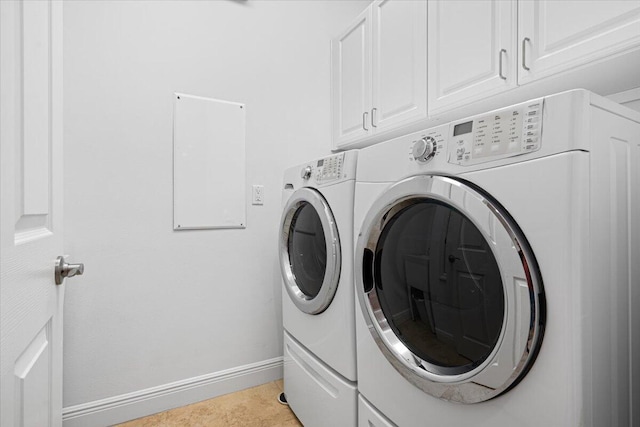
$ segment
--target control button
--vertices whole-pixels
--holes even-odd
[[[307,180],[311,177],[312,171],[312,170],[311,166],[306,166],[306,167],[302,169],[301,174],[302,179]]]
[[[427,162],[435,155],[437,148],[436,142],[434,138],[429,136],[430,137],[425,137],[415,142],[412,152],[413,158],[417,161],[423,163]]]

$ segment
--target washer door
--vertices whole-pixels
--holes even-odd
[[[408,380],[426,392],[439,398],[464,403],[481,402],[495,397],[513,387],[527,372],[536,356],[543,337],[544,299],[542,284],[534,257],[521,231],[502,206],[471,184],[458,179],[440,176],[416,176],[395,184],[376,201],[364,222],[356,250],[356,278],[358,298],[367,324],[377,344],[391,364]]]
[[[280,263],[285,287],[291,299],[300,310],[309,314],[319,314],[329,306],[336,292],[340,275],[341,261],[340,242],[334,217],[326,201],[318,191],[310,188],[301,188],[294,192],[288,201],[284,209],[281,223],[280,250]]]

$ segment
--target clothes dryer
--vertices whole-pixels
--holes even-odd
[[[577,90],[525,102],[412,134],[360,150],[355,195],[355,282],[358,304],[356,315],[358,386],[360,397],[359,426],[526,427],[640,426],[640,311],[636,309],[640,303],[640,115],[592,93]]]
[[[336,154],[288,169],[284,175],[283,212],[280,227],[279,247],[281,268],[283,279],[284,373],[285,394],[291,408],[305,426],[355,425],[357,410],[355,335],[355,296],[353,284],[353,203],[357,157],[357,151],[349,151]]]

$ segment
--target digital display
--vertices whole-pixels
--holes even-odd
[[[470,133],[472,130],[473,121],[469,121],[469,122],[462,123],[454,126],[453,136],[456,136],[468,133]]]
[[[320,159],[322,160],[318,160],[317,165],[317,167],[319,167],[323,166],[324,160],[325,159]]]

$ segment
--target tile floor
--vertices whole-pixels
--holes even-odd
[[[302,426],[288,406],[278,403],[277,398],[283,387],[282,379],[273,382],[186,406],[167,411],[121,424],[116,427],[276,427],[298,427]]]

